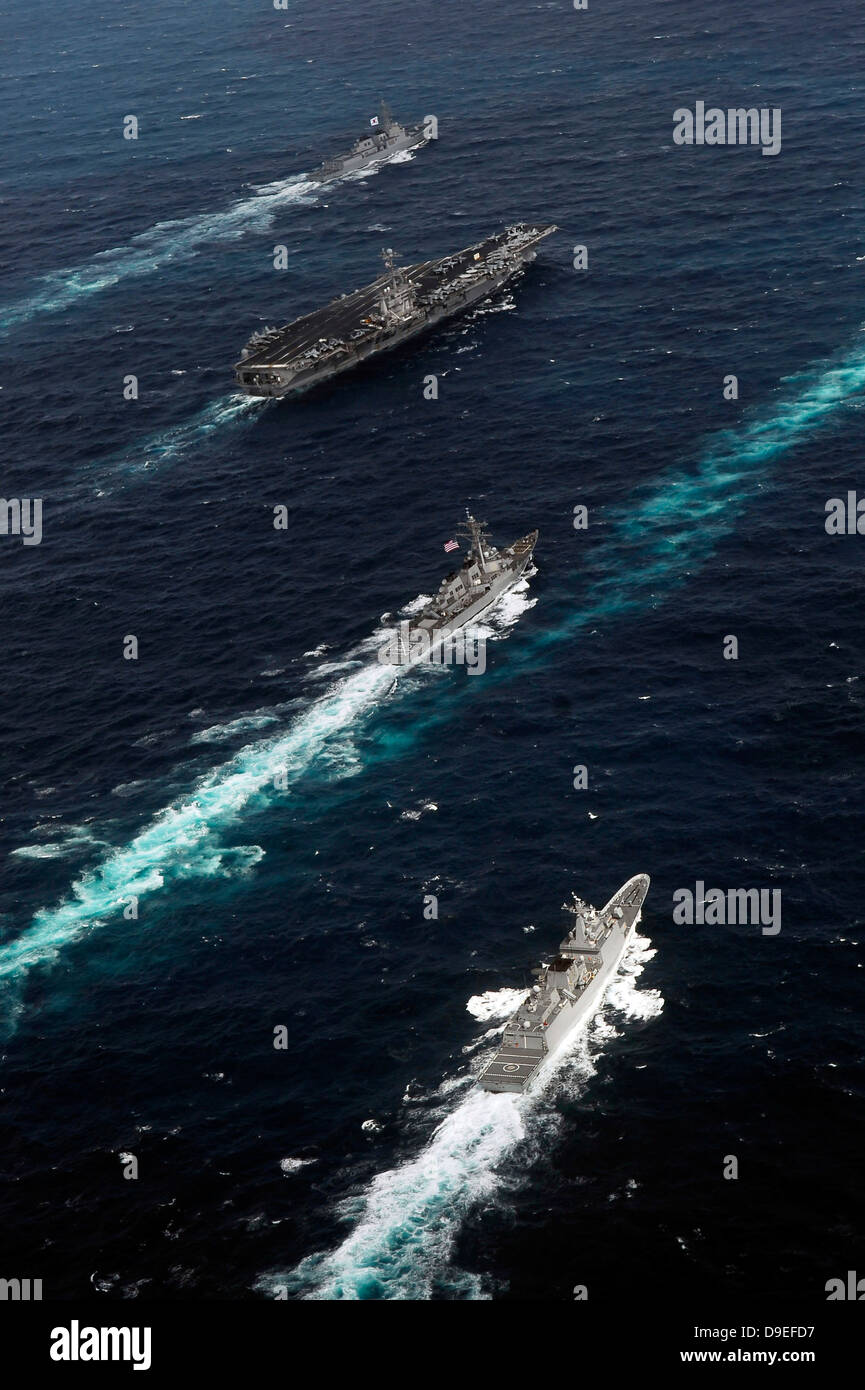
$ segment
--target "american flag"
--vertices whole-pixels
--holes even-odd
[[[453,539],[444,545],[445,552],[450,552],[456,549],[459,549],[459,544],[457,540]]]

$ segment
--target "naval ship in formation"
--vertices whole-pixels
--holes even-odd
[[[628,880],[599,912],[573,894],[573,902],[562,907],[574,915],[575,923],[558,947],[558,955],[548,964],[535,971],[537,982],[505,1026],[501,1047],[479,1078],[479,1086],[493,1092],[523,1092],[536,1076],[544,1061],[558,1050],[569,1035],[597,1010],[630,940],[651,882],[647,875],[640,874]]]
[[[396,153],[415,150],[426,144],[431,137],[426,135],[423,125],[404,127],[393,116],[386,102],[382,101],[378,115],[370,120],[371,131],[359,139],[347,153],[326,161],[309,175],[310,181],[322,184],[333,181],[347,174],[374,169],[386,162]]]
[[[518,583],[531,561],[539,533],[536,529],[499,551],[490,541],[486,525],[467,513],[466,520],[456,533],[468,544],[468,551],[461,567],[446,576],[433,599],[414,620],[401,623],[396,640],[382,648],[379,654],[380,661],[400,665],[410,665],[427,658],[451,636],[492,607],[500,598]],[[459,542],[451,541],[446,549],[456,548]]]
[[[387,349],[393,348],[483,299],[506,283],[525,263],[535,259],[537,243],[556,229],[554,225],[517,223],[458,253],[398,269],[393,250],[384,250],[385,273],[365,288],[337,297],[330,304],[283,327],[263,330],[252,335],[234,369],[239,390],[251,396],[282,397],[321,383]]]

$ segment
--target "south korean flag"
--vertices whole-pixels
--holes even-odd
[[[374,116],[370,118],[370,125],[373,127],[377,127],[379,124],[379,116]]]

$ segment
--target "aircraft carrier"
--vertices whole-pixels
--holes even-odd
[[[505,1026],[501,1048],[479,1078],[479,1086],[493,1092],[524,1092],[547,1058],[556,1052],[577,1026],[595,1013],[629,943],[650,885],[649,877],[642,873],[628,880],[599,912],[574,895],[573,902],[562,906],[576,917],[574,924],[559,946],[557,956],[548,964],[535,971],[537,982]]]
[[[236,382],[241,391],[252,396],[283,397],[319,384],[385,350],[393,348],[481,300],[497,290],[535,256],[537,243],[557,229],[553,224],[518,223],[456,254],[398,269],[393,250],[384,250],[385,273],[367,287],[338,297],[328,305],[281,328],[267,329],[252,335],[235,367]]]
[[[434,658],[434,654],[451,636],[490,608],[519,581],[531,561],[539,533],[536,529],[500,551],[491,544],[485,524],[467,513],[466,521],[457,533],[467,545],[467,553],[461,567],[446,576],[433,599],[412,622],[403,622],[388,642],[378,651],[381,663],[406,666]],[[447,549],[458,549],[458,541],[450,541]]]
[[[395,119],[386,103],[381,101],[379,115],[370,119],[370,133],[360,138],[346,154],[328,160],[309,175],[310,181],[318,183],[330,182],[350,173],[372,170],[387,162],[394,154],[419,148],[429,142],[422,124],[405,128]]]

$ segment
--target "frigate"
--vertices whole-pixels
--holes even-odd
[[[406,128],[395,119],[386,102],[381,101],[379,114],[370,120],[370,132],[359,138],[346,154],[329,159],[309,174],[310,181],[320,183],[330,182],[350,173],[375,169],[398,153],[411,151],[425,145],[431,137],[422,124]]]
[[[252,335],[235,367],[235,379],[241,391],[252,396],[282,397],[319,384],[385,350],[393,348],[492,294],[535,257],[537,243],[556,229],[553,224],[515,224],[456,254],[399,269],[393,249],[384,249],[385,273],[367,287],[338,297],[328,305],[281,328],[266,328]]]
[[[443,579],[435,596],[413,619],[402,622],[379,652],[379,658],[384,664],[411,665],[419,661],[433,659],[450,637],[487,611],[518,583],[531,561],[539,532],[535,530],[500,550],[491,543],[486,524],[468,514],[456,533],[467,546],[467,553],[460,568],[451,572]],[[458,548],[459,540],[448,542],[447,550]]]
[[[548,1058],[554,1054],[577,1027],[597,1011],[632,936],[651,882],[647,875],[640,874],[628,880],[599,912],[574,894],[573,901],[562,908],[575,916],[574,924],[560,944],[554,959],[534,972],[538,980],[505,1026],[502,1044],[479,1078],[480,1087],[493,1092],[524,1092]]]

